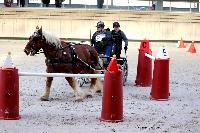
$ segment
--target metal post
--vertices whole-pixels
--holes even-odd
[[[198,10],[200,13],[200,4],[199,6],[200,0],[199,1],[197,4]]]
[[[26,0],[25,1],[24,7],[28,7],[29,3],[29,2],[30,1]]]
[[[108,0],[107,1],[106,9],[108,9]]]
[[[129,9],[129,0],[128,1],[128,11]]]
[[[62,8],[65,8],[65,5],[63,1],[62,6]]]
[[[151,1],[149,0],[149,10],[151,10]]]
[[[18,0],[18,7],[20,7],[20,0]]]
[[[43,6],[42,0],[41,1],[40,7],[44,7]]]
[[[190,14],[192,12],[191,5],[191,0],[190,3]]]
[[[85,1],[84,6],[85,10],[87,7],[87,2]]]
[[[169,9],[170,7],[170,13],[172,11],[171,6],[171,0],[170,1],[170,5]]]
[[[157,10],[162,11],[163,9],[163,0],[159,0],[158,2],[157,0],[156,9]]]

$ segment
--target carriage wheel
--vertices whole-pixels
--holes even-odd
[[[77,80],[79,87],[82,87],[83,86],[85,82],[85,78],[77,78]]]
[[[123,69],[122,68],[123,76],[122,74],[123,82],[123,86],[125,86],[126,81],[127,83],[128,71],[128,66],[127,62],[124,62]]]
[[[90,79],[88,78],[84,78],[84,83],[86,84],[90,83]]]

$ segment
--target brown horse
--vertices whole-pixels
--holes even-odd
[[[95,69],[98,65],[98,60],[99,62],[98,54],[94,48],[90,46],[85,44],[81,44],[73,45],[69,43],[62,41],[54,35],[51,33],[46,32],[42,31],[42,27],[39,29],[37,26],[35,31],[31,37],[30,35],[29,41],[26,46],[24,50],[24,52],[28,55],[34,56],[35,54],[40,53],[44,53],[44,54],[46,58],[45,62],[47,67],[46,71],[49,73],[75,73],[73,74],[82,73],[88,73],[92,74],[95,73],[94,67]],[[69,84],[73,89],[75,94],[76,100],[79,100],[78,101],[83,99],[87,96],[92,94],[93,93],[101,90],[101,85],[98,79],[96,78],[92,78],[91,81],[90,89],[86,92],[81,89],[78,85],[75,79],[70,77],[65,77]],[[42,102],[43,101],[49,100],[50,89],[53,79],[53,77],[47,77],[46,86],[46,90],[44,94],[41,98]],[[43,52],[39,52],[42,48]]]

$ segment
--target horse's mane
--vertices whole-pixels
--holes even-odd
[[[49,44],[54,46],[58,48],[61,48],[62,47],[60,39],[54,34],[50,32],[42,31],[42,33],[45,38],[47,43],[49,43]]]

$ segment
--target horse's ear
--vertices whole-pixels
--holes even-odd
[[[39,30],[39,26],[37,24],[36,29]]]
[[[42,25],[40,28],[41,32],[42,30]]]
[[[42,25],[38,31],[41,35],[42,33]]]

